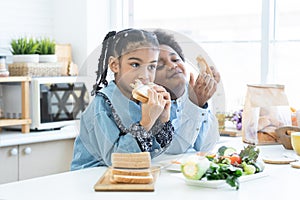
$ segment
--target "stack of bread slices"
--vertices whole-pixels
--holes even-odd
[[[110,179],[111,183],[117,183],[138,184],[148,184],[153,182],[153,177],[151,171],[151,160],[150,153],[148,152],[143,152],[139,153],[113,153],[112,156],[112,160],[111,175]]]

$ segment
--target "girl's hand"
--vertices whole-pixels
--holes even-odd
[[[155,89],[157,93],[161,94],[166,103],[164,108],[160,116],[159,115],[159,119],[161,123],[165,123],[165,122],[169,121],[170,117],[171,102],[171,98],[169,92],[167,92],[165,88],[161,86],[156,85],[158,86],[154,86],[154,90]]]
[[[157,119],[159,118],[163,111],[165,107],[167,102],[164,98],[163,94],[156,92],[157,91],[153,88],[149,89],[148,90],[148,94],[149,98],[147,102],[142,104],[142,118],[140,122],[141,125],[148,131],[151,129]]]

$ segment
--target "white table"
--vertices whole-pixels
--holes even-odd
[[[227,187],[216,189],[199,187],[187,185],[184,180],[178,177],[178,173],[172,172],[162,169],[161,173],[156,182],[154,192],[96,192],[92,189],[94,185],[107,168],[103,167],[87,169],[48,176],[12,183],[0,185],[0,200],[23,199],[21,200],[30,199],[49,199],[96,200],[104,199],[107,200],[114,199],[123,200],[127,199],[152,200],[159,199],[159,200],[175,198],[188,200],[197,199],[211,199],[209,200],[220,199],[231,200],[238,199],[245,200],[270,199],[274,200],[279,199],[284,199],[288,196],[298,199],[299,195],[300,169],[293,168],[289,165],[274,165],[266,164],[265,171],[268,175],[265,177],[241,183],[239,191],[231,187]],[[261,155],[281,155],[285,153],[293,154],[293,151],[284,149],[282,145],[268,145],[259,147],[261,150]],[[243,145],[240,137],[236,138],[230,138],[222,137],[221,141],[218,146],[224,145],[233,146],[241,149]]]

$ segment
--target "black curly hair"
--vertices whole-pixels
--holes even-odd
[[[153,32],[157,35],[156,36],[158,41],[160,45],[166,45],[170,47],[174,50],[176,51],[176,52],[180,57],[184,62],[185,60],[182,48],[180,46],[176,40],[175,41],[174,35],[168,33],[163,30],[159,29],[158,29]]]
[[[100,56],[98,60],[98,69],[96,72],[97,75],[96,82],[93,86],[93,89],[91,93],[92,96],[96,94],[99,90],[108,85],[106,78],[107,77],[109,57],[112,56],[119,58],[123,55],[129,52],[138,48],[149,47],[159,49],[159,44],[157,40],[156,35],[152,32],[143,30],[135,29],[126,29],[118,32],[114,31],[110,31],[105,37],[102,43],[102,48]]]

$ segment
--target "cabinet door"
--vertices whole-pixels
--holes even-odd
[[[5,183],[16,181],[18,180],[18,146],[10,146],[8,147],[0,147],[0,184]]]
[[[73,151],[73,147],[74,139],[69,139],[65,140],[62,140],[46,142],[30,144],[26,145],[19,145],[19,180],[22,180],[30,178],[48,175],[69,171],[72,158]]]

